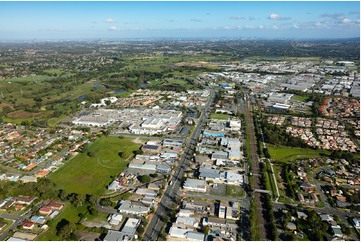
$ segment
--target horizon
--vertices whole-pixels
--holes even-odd
[[[277,38],[269,38],[271,39],[263,38],[246,37],[242,38],[222,37],[184,37],[186,38],[178,37],[156,37],[154,38],[90,38],[58,39],[0,39],[0,43],[48,43],[71,42],[115,42],[119,41],[128,42],[140,42],[145,41],[143,42],[172,41],[198,41],[207,42],[236,41],[312,41],[348,41],[359,41],[360,43],[361,37],[337,38],[297,38],[299,39],[291,38],[283,38],[285,39]]]
[[[287,1],[273,2],[164,2],[148,2],[0,2],[0,41],[45,40],[78,40],[101,39],[247,39],[292,40],[337,39],[360,38],[360,1],[298,2]]]

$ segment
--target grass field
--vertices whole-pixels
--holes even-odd
[[[52,75],[60,75],[65,72],[61,69],[48,69],[43,71],[46,73]]]
[[[167,79],[167,81],[168,83],[177,84],[185,86],[189,85],[188,84],[186,81],[177,79]]]
[[[283,147],[277,148],[279,147],[275,147],[268,145],[268,149],[272,159],[279,161],[285,162],[292,161],[299,159],[303,159],[314,158],[318,157],[322,155],[330,155],[331,153],[330,151],[324,150],[316,150],[305,148],[301,148]]]
[[[243,197],[245,194],[244,190],[240,186],[232,185],[227,185],[226,188],[226,195],[232,197]]]
[[[292,97],[292,101],[293,100],[304,102],[307,102],[309,98],[309,96],[305,95],[300,96],[302,95],[296,95]]]
[[[107,185],[112,181],[111,176],[115,176],[125,169],[128,163],[119,157],[118,153],[121,152],[133,151],[139,149],[140,145],[132,142],[131,139],[126,138],[108,137],[102,137],[89,146],[89,151],[95,155],[91,158],[86,154],[81,153],[69,161],[61,168],[49,176],[50,179],[62,189],[69,193],[73,192],[77,193],[99,195],[103,193]]]
[[[29,82],[33,81],[35,82],[49,80],[53,79],[53,77],[51,77],[43,75],[34,75],[36,76],[20,77],[16,77],[8,79],[6,79],[3,81],[10,82],[20,82],[18,81],[22,82],[24,81]]]
[[[36,240],[45,241],[60,241],[63,239],[62,238],[56,235],[56,225],[63,219],[65,219],[75,224],[76,223],[78,222],[80,218],[78,216],[79,213],[83,213],[84,215],[87,211],[87,209],[86,205],[77,208],[71,204],[66,204],[63,209],[61,213],[54,219],[49,221],[47,224],[49,227],[47,231],[36,238]]]
[[[217,113],[211,113],[210,116],[211,119],[217,119],[224,120],[228,120],[231,116],[227,114]]]

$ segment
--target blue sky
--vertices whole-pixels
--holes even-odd
[[[286,1],[276,2],[205,2],[200,2],[0,2],[0,39],[4,40],[17,39],[76,39],[99,38],[145,38],[168,37],[185,37],[189,38],[208,37],[212,38],[227,37],[241,38],[246,37],[254,37],[274,39],[329,38],[360,37],[360,3],[356,1],[327,1],[315,2],[311,1],[291,2]]]

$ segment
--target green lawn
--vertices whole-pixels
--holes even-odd
[[[78,193],[98,195],[102,194],[105,190],[107,185],[112,181],[111,176],[116,176],[125,169],[128,163],[119,157],[118,153],[126,151],[132,152],[133,151],[139,149],[140,145],[132,142],[131,139],[126,138],[108,137],[102,137],[89,146],[89,151],[93,153],[93,157],[90,157],[86,154],[81,153],[69,161],[61,168],[49,176],[50,179],[62,189],[69,193],[73,192]]]
[[[60,75],[65,72],[61,69],[48,69],[43,71],[46,73],[52,75]]]
[[[87,211],[87,209],[86,205],[77,208],[74,206],[70,204],[66,204],[59,215],[54,219],[49,221],[47,224],[49,227],[47,231],[36,238],[36,240],[45,241],[60,241],[63,239],[62,238],[56,235],[56,225],[63,219],[65,219],[75,224],[76,223],[78,222],[80,218],[78,216],[79,213],[83,213],[84,215]]]
[[[307,95],[301,95],[303,96],[299,95],[294,95],[292,98],[292,100],[295,100],[303,102],[307,102],[309,98],[309,96]]]
[[[211,113],[210,116],[211,119],[217,119],[224,120],[228,120],[231,116],[227,114],[217,113]]]
[[[43,75],[34,75],[36,76],[20,77],[16,77],[8,79],[5,79],[6,82],[17,82],[21,81],[20,82],[24,81],[29,82],[33,81],[35,82],[49,80],[51,80],[55,77],[51,77]]]
[[[279,161],[285,162],[292,161],[299,159],[303,159],[314,158],[318,157],[322,155],[330,155],[331,153],[330,151],[324,150],[317,150],[305,148],[280,147],[274,147],[270,145],[267,145],[270,154],[272,159]]]
[[[227,185],[226,188],[226,195],[232,197],[243,197],[245,194],[244,190],[240,186],[234,185]]]
[[[177,84],[185,86],[189,85],[188,84],[186,81],[177,79],[167,79],[167,81],[168,83]]]
[[[0,228],[0,232],[2,232],[8,229],[13,223],[13,222],[14,221],[10,220],[4,218],[0,218],[0,222],[3,222],[7,224],[1,229]]]

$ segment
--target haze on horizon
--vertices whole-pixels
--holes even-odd
[[[352,38],[360,36],[360,1],[300,2],[283,1],[281,2],[0,2],[0,40],[17,40],[42,39],[63,40],[101,38],[101,39],[120,38],[248,38],[246,37],[273,39],[299,39]]]

